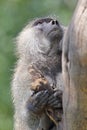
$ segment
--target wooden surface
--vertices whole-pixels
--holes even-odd
[[[65,36],[63,44],[63,59],[62,57],[63,65],[63,71],[64,85],[65,83],[64,90],[63,100],[64,114],[64,119],[63,130],[87,130],[87,0],[80,0],[78,3],[78,4],[73,17],[66,33]]]

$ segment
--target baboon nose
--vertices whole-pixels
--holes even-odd
[[[56,24],[55,23],[54,19],[52,22],[52,25]]]
[[[57,20],[53,21],[55,20],[52,20],[52,25],[58,25],[59,27],[59,24]]]

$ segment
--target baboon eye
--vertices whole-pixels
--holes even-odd
[[[39,21],[34,22],[33,26],[37,26],[38,24],[42,24],[44,22],[40,20],[41,21],[37,20]]]
[[[38,24],[42,24],[44,22],[40,21],[39,20]]]

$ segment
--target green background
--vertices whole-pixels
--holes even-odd
[[[12,130],[13,128],[13,106],[11,97],[11,93],[10,88],[11,90],[11,85],[10,85],[12,77],[13,71],[14,66],[16,61],[16,57],[14,55],[14,50],[15,46],[14,39],[21,30],[28,22],[29,21],[36,17],[39,17],[51,15],[56,15],[61,22],[65,25],[69,25],[68,24],[71,18],[75,5],[75,4],[71,3],[73,0],[70,1],[70,5],[67,1],[69,0],[0,0],[0,130]]]

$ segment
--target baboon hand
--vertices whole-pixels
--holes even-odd
[[[55,109],[61,109],[62,107],[62,91],[60,90],[54,90],[54,93],[49,96],[48,101],[48,105],[47,103],[48,107]]]
[[[28,101],[27,106],[28,110],[32,112],[37,114],[42,113],[47,103],[47,100],[49,96],[48,90],[42,90],[44,91],[39,91],[39,92],[31,96]]]

